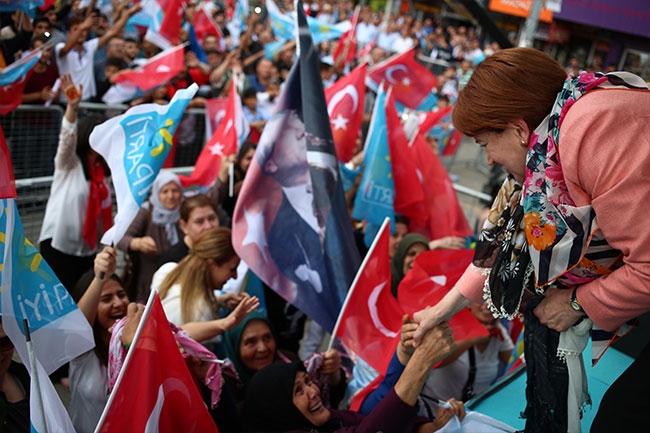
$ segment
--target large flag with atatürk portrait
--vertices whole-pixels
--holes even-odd
[[[291,70],[275,111],[268,122],[261,137],[255,156],[244,181],[233,217],[233,244],[238,254],[265,283],[327,330],[332,330],[347,291],[354,277],[360,261],[354,242],[350,219],[348,215],[321,81],[319,77],[319,62],[301,5],[298,6],[299,60]]]

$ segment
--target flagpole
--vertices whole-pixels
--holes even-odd
[[[377,103],[378,98],[375,98],[374,104],[369,124],[368,129],[369,132],[373,130],[375,126],[377,113],[381,109],[386,109]],[[364,162],[366,158],[366,153],[365,153],[368,149],[369,143],[372,138],[370,133],[367,133],[363,148],[364,152]],[[382,92],[386,95],[385,82],[386,81],[382,81],[377,88],[377,96]]]
[[[345,45],[343,53],[343,58],[342,62],[345,62],[345,60],[347,57],[349,50],[350,45],[349,43]],[[358,5],[357,5],[353,14],[353,18],[356,15],[358,22],[358,18],[360,10],[360,6]],[[338,59],[335,59],[335,63],[336,65],[336,60]],[[355,32],[354,28],[352,31]],[[351,21],[355,21],[354,19]]]
[[[120,385],[127,366],[134,352],[133,348],[141,335],[144,325],[153,306],[153,300],[158,291],[157,289],[152,289],[146,304],[143,314],[139,323],[123,364],[121,368],[113,389],[110,394],[101,416],[96,426],[94,433],[98,433],[101,429],[110,408],[116,392]]]
[[[234,162],[230,161],[232,162],[229,162],[228,172],[229,178],[229,196],[233,198],[234,190]]]
[[[301,54],[300,33],[298,17],[298,7],[302,7],[302,3],[298,0],[294,0],[294,11],[296,11],[296,23],[295,30],[296,50],[296,56],[299,58]],[[270,0],[273,1],[275,0]]]
[[[374,239],[352,283],[341,308],[332,332],[330,336],[330,340],[327,347],[327,351],[331,350],[343,317],[350,299],[357,285],[357,283],[378,242],[387,224],[390,224],[390,218],[386,217],[383,222]]]
[[[40,419],[39,420],[45,431],[47,433],[48,427],[46,422],[43,401],[40,382],[40,376],[38,373],[38,367],[36,357],[34,352],[29,329],[28,319],[24,317],[23,321],[27,350],[29,355],[29,359],[31,374],[31,381],[34,382],[35,387],[31,388],[36,394],[36,402],[38,407],[36,409],[37,415]],[[30,408],[31,417],[34,417],[34,408]]]

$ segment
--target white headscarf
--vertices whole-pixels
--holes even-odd
[[[152,223],[164,226],[167,234],[167,238],[171,245],[178,243],[179,239],[176,225],[180,218],[180,200],[177,207],[171,210],[164,207],[160,201],[159,196],[160,190],[169,183],[173,182],[182,190],[181,184],[176,174],[170,171],[162,171],[159,173],[152,186],[151,194],[149,200],[152,206]]]

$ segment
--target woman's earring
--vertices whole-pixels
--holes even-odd
[[[521,140],[521,145],[525,147],[527,144],[528,143],[524,140]]]

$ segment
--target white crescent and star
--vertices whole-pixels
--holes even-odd
[[[334,94],[327,106],[328,115],[331,117],[336,107],[343,99],[347,95],[349,95],[353,102],[353,108],[348,112],[355,113],[359,105],[359,97],[356,89],[353,85],[349,84],[342,89]],[[335,131],[339,129],[347,130],[347,125],[350,119],[338,113],[336,118],[331,120],[333,126]]]
[[[352,99],[354,103],[351,113],[357,110],[359,104],[359,100],[358,93],[356,89],[353,85],[349,84],[342,89],[334,94],[327,106],[327,110],[329,115],[331,115],[335,108],[346,95],[349,95]]]
[[[395,79],[393,75],[396,71],[400,70],[406,72],[408,75],[408,68],[404,65],[398,65],[392,66],[386,69],[385,76],[388,82],[392,84],[401,84],[405,86],[410,86],[410,80],[407,75],[399,82]]]
[[[347,130],[347,123],[349,123],[349,119],[344,117],[339,113],[335,119],[331,120],[331,122],[333,126],[335,131],[339,129]]]
[[[377,300],[383,289],[386,286],[387,282],[385,281],[375,287],[372,291],[368,299],[368,306],[371,318],[374,325],[381,333],[390,338],[397,337],[398,333],[390,330],[380,320],[376,305],[377,304]]]
[[[218,155],[223,156],[223,150],[225,147],[222,143],[218,142],[216,142],[216,143],[211,146],[210,146],[209,150],[212,155]]]
[[[233,125],[233,120],[230,118],[229,118],[225,127],[224,131],[224,135],[227,134],[230,129]]]
[[[214,116],[214,122],[217,126],[226,115],[226,110],[222,109],[221,109],[217,111]]]
[[[447,278],[446,275],[438,275],[436,276],[431,276],[430,279],[431,281],[444,287],[445,286],[447,282]]]
[[[155,72],[158,73],[166,73],[172,70],[171,69],[169,66],[165,65],[160,65],[156,67]]]
[[[153,409],[147,420],[144,431],[146,433],[153,433],[159,431],[160,416],[164,405],[165,396],[172,391],[180,391],[186,398],[189,405],[190,401],[190,394],[184,382],[177,378],[173,377],[164,380],[159,386],[157,399]]]

